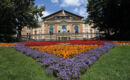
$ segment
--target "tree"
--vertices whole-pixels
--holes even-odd
[[[40,7],[42,8],[38,8],[38,6],[34,4],[34,0],[0,0],[0,33],[1,41],[10,41],[10,40],[6,38],[10,38],[13,34],[16,34],[16,28],[19,29],[19,33],[21,33],[21,29],[25,26],[36,27],[40,26],[38,24],[38,17],[41,16],[42,16],[42,10],[43,12],[45,7],[43,6]],[[21,35],[18,36],[21,37]]]
[[[130,1],[128,0],[88,0],[87,9],[88,14],[89,14],[87,19],[86,22],[90,23],[94,23],[94,26],[92,27],[98,27],[100,31],[105,31],[106,35],[106,38],[111,39],[114,37],[116,39],[121,39],[124,40],[122,39],[126,40],[130,38],[128,37],[126,37],[124,38],[125,33],[126,34],[130,34],[128,31],[130,29],[128,29],[129,27],[128,26],[130,25],[129,21],[130,21],[129,13],[130,9],[129,6],[130,8]],[[114,36],[112,37],[111,38],[111,34],[109,33],[114,32]],[[123,32],[128,32],[126,33]]]

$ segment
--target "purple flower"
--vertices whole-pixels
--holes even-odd
[[[49,67],[45,69],[45,72],[48,74],[53,74],[53,68]]]
[[[46,73],[54,74],[52,73],[55,72],[59,79],[67,80],[78,79],[81,74],[81,69],[86,69],[92,65],[97,61],[100,56],[104,54],[112,48],[116,46],[115,44],[107,43],[104,44],[104,45],[94,49],[88,51],[81,54],[77,55],[70,59],[62,58],[59,57],[55,55],[47,53],[41,52],[37,50],[30,49],[29,47],[24,46],[24,44],[19,44],[13,47],[18,51],[20,51],[20,52],[25,54],[25,55],[33,57],[35,59],[39,59],[40,57],[40,61],[42,66],[46,66],[46,71],[45,69]]]

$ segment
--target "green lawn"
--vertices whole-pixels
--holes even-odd
[[[57,79],[51,76],[47,76],[45,73],[45,69],[42,67],[36,61],[29,57],[16,51],[15,50],[15,49],[7,47],[0,47],[0,80],[55,80]],[[80,80],[130,80],[130,46],[119,46],[111,50],[100,58],[98,62],[93,65],[84,75],[82,75]]]
[[[39,65],[36,61],[29,57],[24,55],[25,54],[18,53],[20,52],[15,51],[15,49],[7,47],[0,47],[0,80],[55,80],[57,79],[51,76],[47,76],[45,73],[44,67],[43,69],[40,65],[40,63]]]
[[[93,65],[84,75],[82,75],[80,80],[130,80],[130,46],[119,46],[111,50],[106,54],[101,57],[98,62]]]

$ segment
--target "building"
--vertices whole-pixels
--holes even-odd
[[[42,18],[43,20],[43,22],[39,22],[40,26],[39,28],[31,28],[28,26],[23,28],[22,30],[22,34],[24,37],[25,35],[27,39],[40,40],[72,40],[79,39],[77,40],[90,39],[95,38],[99,35],[97,35],[98,30],[94,28],[92,28],[92,25],[86,24],[84,24],[84,17],[80,16],[76,14],[74,14],[65,10],[61,10],[59,11],[54,13],[48,16]]]

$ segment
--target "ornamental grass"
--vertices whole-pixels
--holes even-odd
[[[80,54],[89,50],[92,49],[99,47],[101,45],[55,45],[51,46],[30,46],[30,48],[39,50],[40,51],[48,53],[53,54],[59,57],[70,58],[71,58],[75,55]]]

